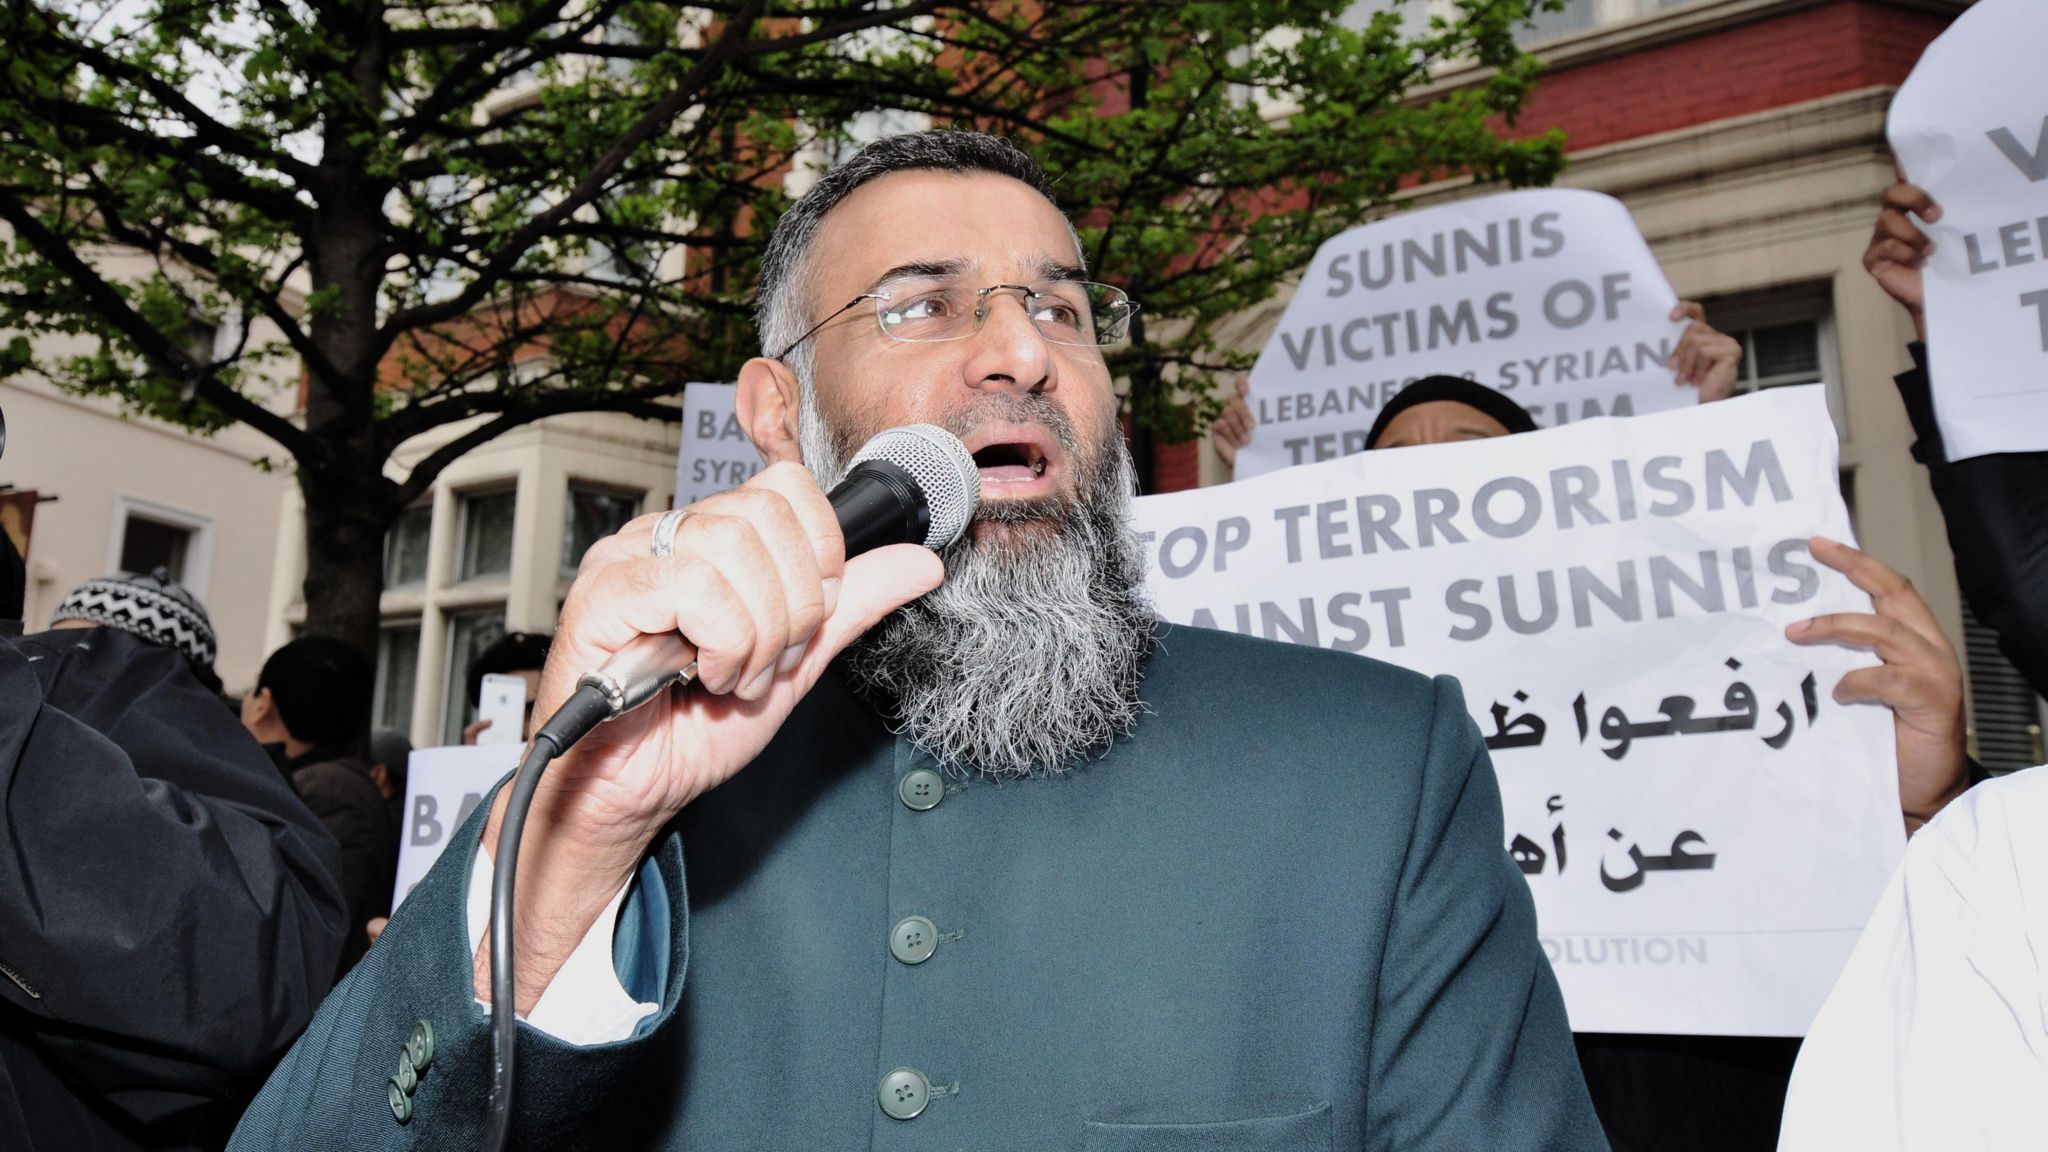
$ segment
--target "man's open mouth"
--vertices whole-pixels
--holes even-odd
[[[1034,444],[1023,442],[1007,442],[988,445],[974,452],[973,457],[984,482],[1007,483],[1029,482],[1043,476],[1047,471],[1049,460],[1043,450]]]
[[[1007,498],[1035,498],[1050,492],[1059,481],[1058,475],[1063,465],[1063,449],[1051,429],[1037,423],[1025,422],[999,424],[991,422],[975,427],[963,439],[978,468],[984,500]]]

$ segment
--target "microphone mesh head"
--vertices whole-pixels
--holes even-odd
[[[872,438],[847,462],[847,471],[865,460],[882,460],[900,467],[913,477],[927,502],[931,526],[923,546],[937,551],[959,540],[978,509],[980,486],[978,467],[962,441],[950,432],[932,424],[915,424],[885,430]]]

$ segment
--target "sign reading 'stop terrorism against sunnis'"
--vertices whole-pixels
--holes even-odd
[[[2038,0],[1983,0],[1960,15],[1926,51],[1891,105],[1887,132],[1906,178],[1928,192],[1942,209],[1938,221],[1923,225],[1935,246],[1923,273],[1928,356],[1933,397],[1947,457],[1952,461],[1993,453],[2048,450],[2048,70],[2042,67],[2043,46],[2048,44],[2048,5]]]
[[[1689,405],[1695,398],[1667,366],[1684,326],[1668,318],[1677,300],[1623,205],[1609,196],[1578,190],[1538,190],[1503,194],[1408,212],[1346,232],[1321,246],[1251,373],[1250,398],[1259,426],[1237,460],[1240,477],[1365,450],[1365,435],[1387,400],[1412,381],[1428,375],[1460,375],[1502,390],[1545,427],[1600,415],[1630,415]]]
[[[1836,471],[1836,438],[1818,385],[1631,419],[1595,419],[1528,435],[1367,453],[1203,490],[1139,499],[1136,524],[1148,543],[1148,590],[1166,620],[1345,651],[1459,679],[1502,788],[1505,849],[1532,889],[1544,948],[1558,974],[1575,1028],[1585,1031],[1801,1035],[1823,1000],[1903,847],[1891,719],[1881,707],[1835,704],[1830,693],[1845,671],[1872,663],[1868,653],[1791,645],[1782,628],[1823,612],[1869,612],[1869,599],[1809,554],[1809,536],[1851,537]]]

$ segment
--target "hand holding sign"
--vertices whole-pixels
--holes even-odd
[[[1249,392],[1249,376],[1239,376],[1234,383],[1233,393],[1227,400],[1223,410],[1211,424],[1209,434],[1211,442],[1225,466],[1235,467],[1239,449],[1250,441],[1255,420],[1245,398]]]
[[[1909,216],[1916,216],[1930,224],[1940,221],[1941,209],[1925,191],[1901,179],[1885,190],[1873,237],[1863,257],[1864,267],[1885,292],[1909,311],[1919,340],[1925,340],[1923,267],[1934,245]]]
[[[1873,613],[1833,613],[1788,625],[1786,636],[1797,644],[1835,643],[1874,650],[1884,664],[1843,674],[1832,693],[1837,703],[1871,702],[1887,705],[1894,717],[1900,799],[1908,831],[1916,830],[1968,786],[1964,741],[1963,676],[1958,658],[1928,606],[1906,578],[1861,551],[1820,536],[1809,541],[1814,559],[1843,574],[1872,598]]]
[[[1925,52],[1892,104],[1886,131],[1907,180],[1941,205],[1940,213],[1921,214],[1934,245],[1924,264],[1925,326],[1935,407],[1950,462],[1996,453],[2048,450],[2048,71],[2040,67],[2041,44],[2048,43],[2048,7],[2037,0],[1982,0],[1960,16]],[[1880,276],[1910,295],[1910,251],[1899,251]],[[1914,249],[1903,202],[1896,218],[1880,218],[1880,232]]]
[[[1695,301],[1681,301],[1668,317],[1673,321],[1686,320],[1688,324],[1670,361],[1678,383],[1698,388],[1700,404],[1727,399],[1734,394],[1742,352],[1741,342],[1707,324],[1704,307]]]

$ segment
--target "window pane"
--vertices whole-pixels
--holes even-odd
[[[1593,0],[1564,0],[1562,7],[1555,11],[1536,11],[1531,14],[1530,26],[1518,27],[1514,37],[1517,43],[1525,47],[1555,39],[1593,26],[1595,17]]]
[[[502,607],[476,612],[452,614],[449,619],[450,657],[447,664],[444,697],[442,738],[444,745],[460,744],[463,729],[475,719],[476,700],[470,697],[467,686],[470,666],[483,651],[506,633]]]
[[[183,583],[185,560],[191,534],[191,530],[150,520],[131,514],[124,524],[119,567],[122,572],[148,573],[159,567],[165,568],[173,580]]]
[[[463,501],[462,534],[462,551],[458,578],[463,580],[510,574],[516,492],[509,490],[465,497]]]
[[[1357,0],[1339,18],[1339,23],[1348,28],[1363,30],[1380,12],[1394,12],[1399,15],[1402,37],[1410,39],[1427,34],[1430,9],[1429,0]]]
[[[1755,373],[1757,378],[1774,383],[1790,383],[1785,377],[1803,377],[1808,383],[1819,379],[1820,367],[1818,328],[1812,321],[1793,324],[1755,328],[1752,334],[1756,356]]]
[[[405,509],[387,532],[385,547],[385,587],[390,588],[415,586],[424,582],[427,569],[432,510],[430,505],[421,504]]]
[[[636,515],[642,498],[640,494],[627,494],[571,485],[569,490],[561,568],[562,575],[573,577],[584,554],[597,540],[615,533]]]
[[[373,713],[373,726],[410,733],[418,664],[420,627],[417,622],[386,626],[380,631]]]

